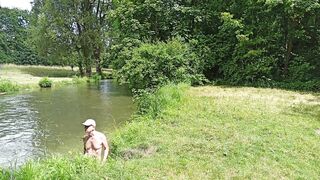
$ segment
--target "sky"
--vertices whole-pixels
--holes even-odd
[[[29,11],[31,10],[31,6],[30,2],[34,1],[32,0],[0,0],[0,5],[1,7],[16,8],[25,10],[29,10]]]

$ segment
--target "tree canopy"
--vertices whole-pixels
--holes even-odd
[[[28,29],[30,21],[30,16],[28,11],[24,11],[16,9],[0,8],[0,63],[5,63],[28,64],[39,64],[40,60],[36,53],[30,45],[28,41],[29,37]]]

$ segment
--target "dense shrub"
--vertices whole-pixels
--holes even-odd
[[[279,82],[275,83],[275,87],[286,89],[297,90],[308,91],[312,91],[319,92],[320,90],[320,81],[318,80],[311,80],[307,81],[301,81],[283,82]]]
[[[51,80],[47,77],[42,78],[39,82],[39,86],[42,88],[48,88],[52,86],[52,80]]]
[[[146,43],[137,48],[133,49],[131,59],[128,59],[123,67],[118,71],[116,75],[119,81],[123,83],[128,83],[131,88],[136,89],[155,88],[170,82],[179,83],[179,82],[200,83],[202,79],[201,72],[201,66],[200,61],[194,53],[192,53],[188,44],[184,43],[180,40],[175,39],[166,43],[162,42],[158,42],[154,44],[150,44]]]
[[[16,84],[15,84],[8,80],[0,80],[0,93],[3,92],[10,92],[8,93],[12,92],[17,91],[19,90],[19,86]]]

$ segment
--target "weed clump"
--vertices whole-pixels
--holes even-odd
[[[52,81],[53,80],[51,80],[47,77],[42,78],[39,82],[39,86],[42,88],[48,88],[52,87],[52,83],[53,85]]]
[[[0,93],[9,93],[14,92],[19,90],[19,86],[16,84],[8,80],[0,80]]]

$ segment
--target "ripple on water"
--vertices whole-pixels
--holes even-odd
[[[37,125],[36,121],[37,117],[36,116],[37,112],[32,109],[28,102],[29,102],[32,97],[31,95],[18,95],[16,96],[6,96],[0,100],[0,145],[1,143],[0,150],[0,166],[4,167],[9,166],[18,165],[24,162],[28,159],[35,155],[38,151],[36,146],[34,146],[35,128]]]

